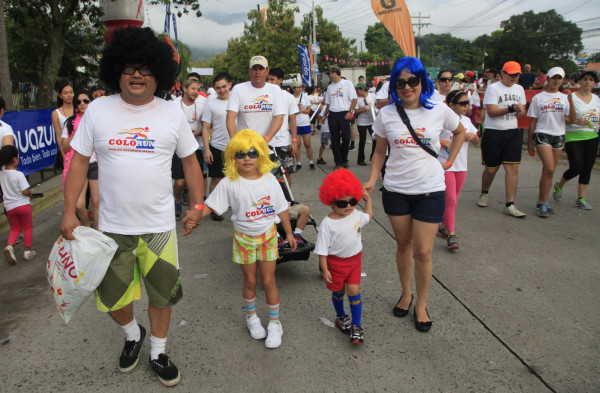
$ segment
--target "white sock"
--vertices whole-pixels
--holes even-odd
[[[159,359],[158,358],[159,354],[165,354],[165,351],[167,338],[158,338],[151,335],[150,337],[151,349],[150,354],[151,360]]]
[[[310,159],[309,164],[314,164],[313,160],[311,160]]]
[[[303,234],[303,230],[298,228],[295,228],[294,233],[295,234],[303,235],[301,234]]]
[[[134,316],[134,319],[129,323],[127,325],[121,326],[124,331],[126,334],[126,340],[129,341],[139,341],[141,338],[141,331],[137,322]]]

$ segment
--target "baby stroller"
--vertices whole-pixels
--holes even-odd
[[[304,245],[297,247],[295,251],[292,252],[290,247],[281,249],[279,249],[279,257],[277,260],[277,264],[289,261],[298,260],[308,260],[310,256],[310,252],[314,250],[315,245],[302,237],[305,243]],[[282,189],[286,199],[290,204],[291,207],[300,203],[296,201],[295,202],[283,169],[275,152],[274,152],[270,146],[270,159],[277,164],[277,167],[272,170],[273,175],[275,175]],[[307,225],[313,226],[318,233],[318,226],[311,214],[307,223]],[[285,239],[286,235],[282,225],[278,222],[277,227],[278,233]],[[295,229],[297,220],[289,218],[293,230]]]

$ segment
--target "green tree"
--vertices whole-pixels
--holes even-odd
[[[0,94],[5,100],[7,110],[12,110],[13,108],[10,73],[9,69],[8,52],[5,16],[4,0],[0,0]]]
[[[470,41],[458,38],[446,33],[447,34],[427,34],[421,38],[421,59],[426,66],[445,68],[455,71],[459,71],[479,69],[482,61],[483,51],[474,46]]]

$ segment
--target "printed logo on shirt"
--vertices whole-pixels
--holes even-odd
[[[564,112],[565,110],[565,105],[561,102],[560,98],[552,98],[547,100],[546,100],[542,106],[541,105],[540,110],[543,112]]]
[[[336,90],[331,93],[331,97],[342,97],[344,96],[342,87],[336,89]]]
[[[420,147],[412,136],[407,129],[404,133],[403,137],[394,140],[395,148]],[[415,128],[414,130],[416,134],[425,146],[431,146],[431,138],[425,137],[426,128]]]
[[[270,196],[266,196],[255,202],[250,205],[253,210],[246,212],[246,216],[250,219],[247,221],[256,221],[269,216],[275,214],[275,210],[273,206],[270,202]]]
[[[251,104],[243,106],[246,111],[272,111],[273,107],[273,103],[269,103],[269,94],[264,94],[257,97],[250,99]]]
[[[589,120],[592,123],[597,126],[598,126],[600,119],[599,115],[594,108],[583,113],[583,119]]]
[[[149,127],[139,127],[137,128],[120,130],[117,134],[126,136],[122,137],[121,136],[109,140],[109,151],[119,151],[142,152],[154,153],[154,144],[155,140],[148,138],[147,134],[149,131]]]

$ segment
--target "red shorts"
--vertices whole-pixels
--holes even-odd
[[[331,255],[327,255],[327,267],[331,274],[332,279],[332,283],[326,285],[327,289],[338,292],[345,288],[345,284],[358,285],[360,284],[361,274],[361,251],[355,255],[347,258],[343,258]]]

